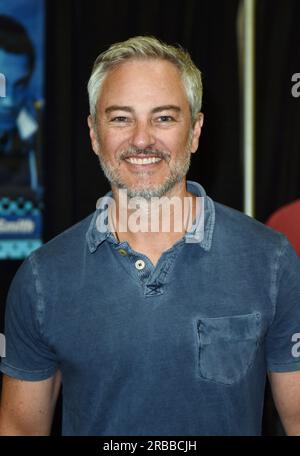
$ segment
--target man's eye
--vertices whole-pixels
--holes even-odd
[[[23,89],[26,85],[28,83],[28,79],[24,79],[17,81],[14,86],[17,89]]]
[[[162,116],[159,116],[157,120],[158,120],[158,122],[162,123],[171,122],[175,120],[172,116],[166,115]]]
[[[120,123],[128,122],[131,120],[128,117],[124,116],[117,116],[113,118],[109,121],[113,122],[117,122],[115,123],[122,122]]]

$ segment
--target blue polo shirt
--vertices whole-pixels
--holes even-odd
[[[63,435],[164,435],[260,435],[266,371],[281,372],[300,370],[300,262],[286,238],[245,215],[211,200],[199,184],[188,181],[187,190],[202,198],[204,213],[204,234],[197,239],[197,226],[162,255],[155,268],[145,255],[131,249],[127,242],[118,243],[109,230],[98,230],[97,219],[103,207],[99,206],[96,212],[34,252],[21,266],[12,283],[7,301],[5,329],[7,352],[0,368],[4,374],[28,381],[39,381],[53,376],[58,369],[62,371],[63,391]]]

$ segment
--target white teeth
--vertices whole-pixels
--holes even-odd
[[[157,162],[161,161],[161,158],[157,157],[142,158],[138,158],[130,157],[125,160],[132,164],[146,165],[147,164],[157,163]]]

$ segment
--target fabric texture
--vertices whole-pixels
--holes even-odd
[[[188,181],[187,190],[202,197],[204,213],[204,233],[193,242],[199,231],[197,220],[193,230],[164,252],[155,268],[146,256],[134,251],[127,242],[118,242],[111,232],[98,223],[104,204],[100,204],[96,212],[37,250],[22,264],[11,286],[7,303],[5,327],[7,355],[1,362],[0,369],[4,374],[27,381],[37,381],[49,378],[60,368],[63,382],[63,435],[260,435],[266,375],[267,371],[284,372],[300,370],[300,351],[296,347],[300,324],[300,261],[285,237],[251,218],[211,200],[199,184]],[[136,268],[137,259],[146,263],[143,269]]]

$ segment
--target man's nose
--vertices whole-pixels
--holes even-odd
[[[153,132],[153,128],[149,122],[145,121],[139,121],[141,122],[136,122],[136,123],[132,131],[132,135],[130,140],[130,144],[135,147],[141,149],[149,146],[153,146],[155,142],[155,140]]]
[[[13,97],[9,95],[6,94],[6,96],[2,98],[1,99],[1,105],[7,108],[9,108],[13,107],[14,103],[13,102]]]
[[[13,106],[14,102],[14,96],[12,87],[8,84],[6,86],[5,97],[1,98],[1,105],[6,107],[9,108]]]

